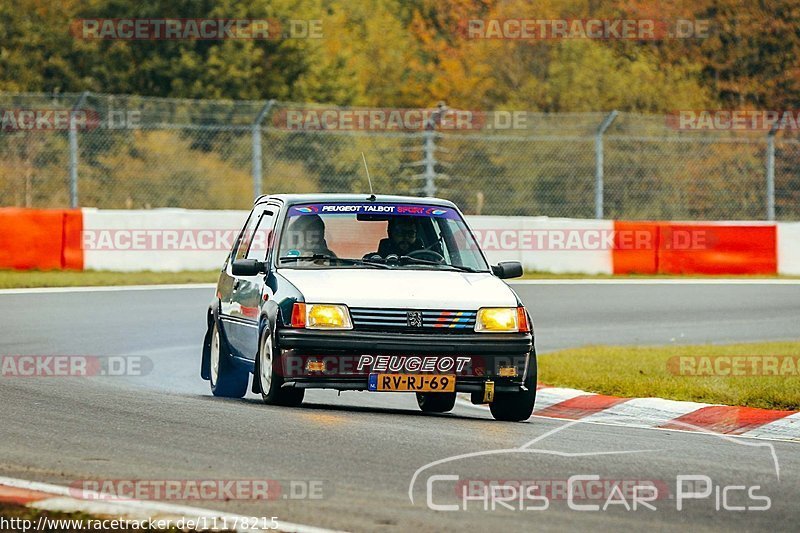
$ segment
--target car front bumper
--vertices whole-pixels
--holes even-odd
[[[424,355],[430,354],[497,355],[526,355],[531,351],[533,342],[532,334],[526,333],[502,333],[440,334],[396,333],[356,331],[331,331],[287,329],[278,331],[278,346],[282,349],[292,349],[325,353],[339,353],[346,352],[384,354],[398,353]]]
[[[285,380],[282,386],[288,388],[317,389],[333,389],[343,391],[351,390],[356,391],[368,390],[368,378],[295,378]],[[455,392],[472,393],[484,393],[487,379],[463,377],[456,377]],[[494,384],[495,392],[511,393],[523,390],[522,384],[506,380]]]
[[[498,334],[435,334],[342,331],[336,332],[286,329],[278,332],[277,344],[281,358],[280,372],[288,386],[307,388],[332,388],[342,390],[366,390],[369,373],[409,373],[428,372],[454,374],[456,378],[456,392],[481,392],[487,380],[495,382],[497,391],[516,391],[523,384],[533,356],[533,336],[528,333]],[[312,363],[323,366],[325,370],[311,370]]]

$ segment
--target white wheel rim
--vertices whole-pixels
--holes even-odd
[[[271,336],[264,336],[261,349],[259,352],[260,362],[259,360],[261,386],[262,392],[267,395],[270,391],[272,378],[272,349]]]
[[[211,384],[214,385],[217,383],[219,373],[220,353],[220,343],[219,334],[216,326],[214,326],[212,336],[210,351],[210,364]]]

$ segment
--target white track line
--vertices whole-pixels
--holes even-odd
[[[800,285],[800,279],[784,279],[762,278],[749,279],[735,278],[717,278],[711,279],[693,278],[679,279],[675,278],[661,279],[657,278],[623,279],[604,278],[600,279],[586,278],[574,279],[532,279],[509,281],[510,285]],[[216,285],[212,283],[192,283],[185,284],[141,285],[117,286],[57,287],[6,289],[0,289],[0,295],[13,294],[37,294],[83,292],[140,291],[187,289],[213,289]]]
[[[152,285],[109,286],[69,287],[52,287],[34,288],[4,289],[0,290],[0,295],[21,294],[38,294],[61,293],[84,292],[101,292],[124,291],[142,291],[165,290],[188,289],[206,289],[211,290],[215,288],[217,284],[209,283],[195,283],[191,284],[174,284]]]
[[[612,279],[576,278],[574,279],[524,279],[508,282],[512,285],[800,285],[800,279],[783,279],[761,278],[750,279],[730,278],[716,278],[712,279],[692,278],[683,279],[675,278],[662,279],[656,278],[630,279]],[[150,291],[185,289],[213,289],[217,285],[213,283],[187,283],[183,284],[157,285],[122,285],[87,287],[39,287],[28,289],[0,289],[0,295],[9,294],[52,294],[76,292]]]
[[[4,477],[0,477],[0,486],[5,486],[51,494],[55,497],[29,503],[27,507],[52,511],[67,512],[83,512],[105,516],[117,516],[133,520],[168,519],[175,521],[183,518],[197,522],[198,518],[205,518],[209,521],[215,517],[226,520],[228,524],[239,523],[252,523],[252,518],[205,509],[150,501],[132,500],[116,502],[103,499],[103,495],[89,491],[80,491],[87,499],[75,498],[71,493],[71,489],[67,487]],[[278,520],[278,530],[284,532],[307,533],[328,533],[332,530]],[[237,527],[236,531],[262,531],[262,529],[253,529]]]
[[[510,285],[800,285],[800,279],[760,278],[714,278],[710,279],[696,278],[671,278],[661,279],[657,278],[627,279],[602,278],[598,279],[588,278],[576,278],[574,279],[530,279],[510,281]]]

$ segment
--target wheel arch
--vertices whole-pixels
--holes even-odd
[[[210,357],[211,335],[213,324],[218,320],[219,300],[215,299],[208,307],[206,313],[206,318],[207,328],[203,343],[200,374],[202,379],[206,380],[210,380]]]
[[[262,340],[265,331],[274,332],[280,319],[280,307],[273,301],[268,301],[262,308],[259,320],[259,324],[258,345],[253,370],[253,376],[251,388],[252,392],[258,394],[262,393],[260,382],[258,378],[260,358],[259,354]]]

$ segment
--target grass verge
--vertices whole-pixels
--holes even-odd
[[[782,410],[800,410],[800,342],[771,342],[728,345],[708,345],[653,347],[592,346],[543,354],[539,360],[539,382],[553,386],[575,388],[596,393],[625,397],[657,397],[678,400]],[[772,371],[773,365],[779,375],[719,375],[720,371],[753,373],[753,369],[762,368],[762,374]],[[737,358],[713,360],[712,356],[758,356],[758,359]]]
[[[201,283],[213,283],[217,281],[219,271],[150,272],[152,271],[134,272],[87,271],[22,271],[0,270],[0,289],[11,288],[56,287],[89,286],[138,285]]]

